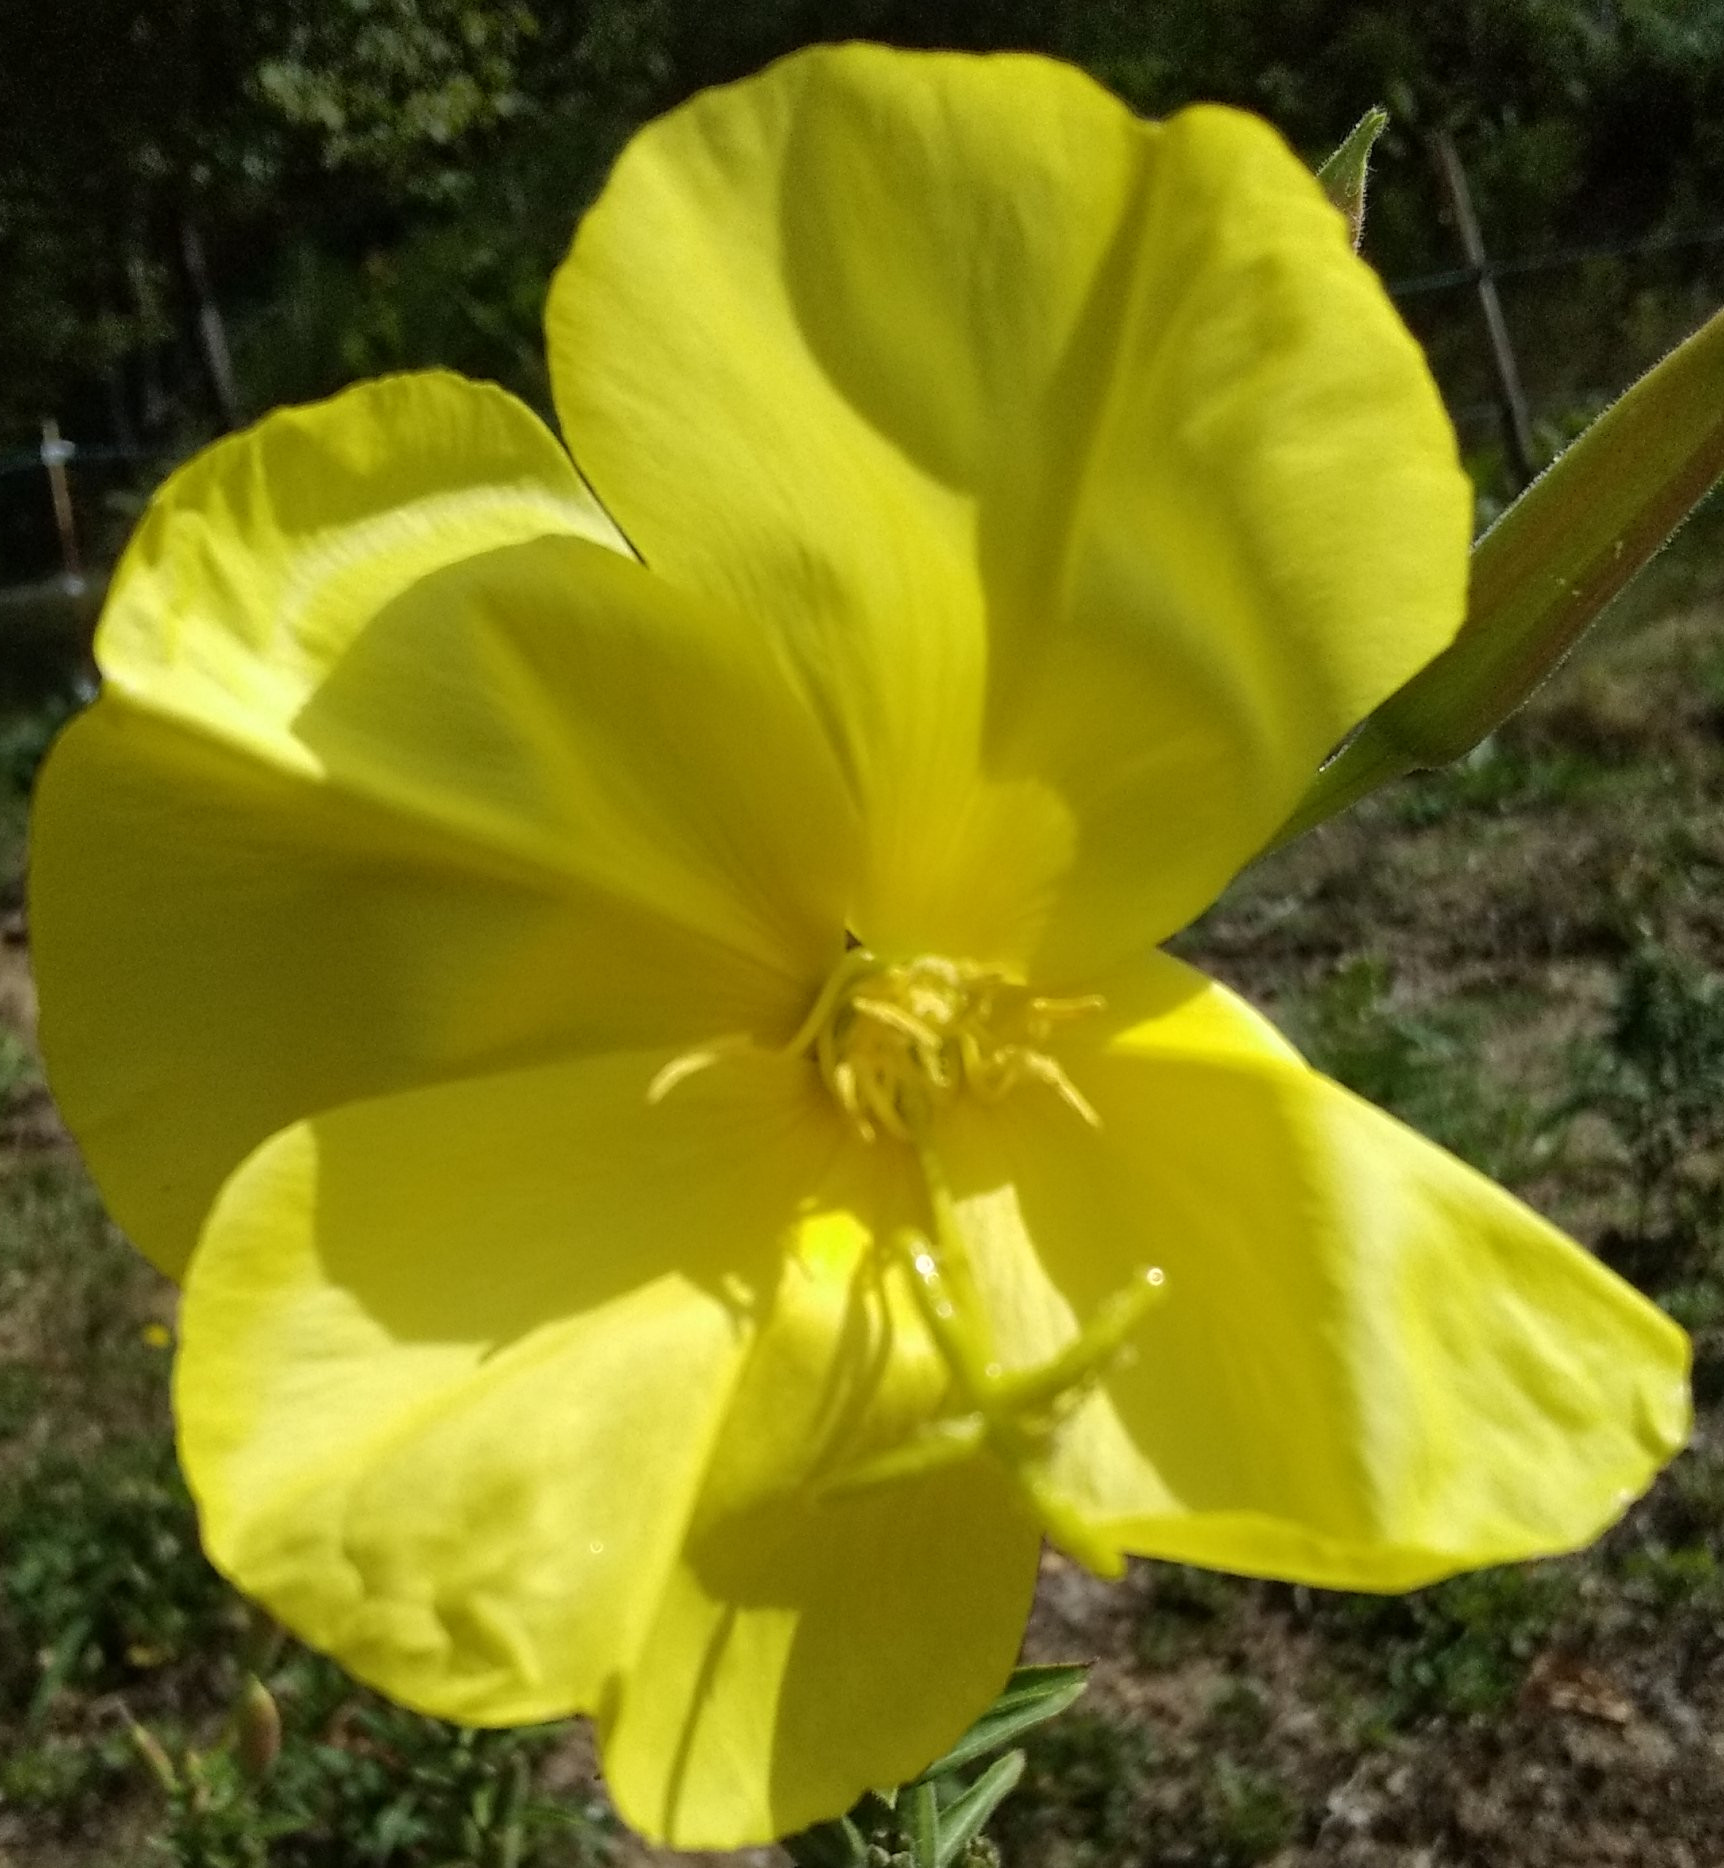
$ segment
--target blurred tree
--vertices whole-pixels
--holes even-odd
[[[1464,155],[1492,254],[1515,254],[1711,223],[1724,190],[1724,0],[1470,0],[1414,9],[1397,0],[794,0],[737,0],[722,9],[635,0],[10,0],[0,96],[0,431],[20,436],[55,409],[83,434],[119,419],[190,435],[213,418],[186,235],[192,228],[232,322],[241,400],[250,408],[328,389],[356,373],[438,360],[499,377],[542,401],[538,298],[576,216],[622,138],[643,117],[811,40],[867,36],[905,44],[1036,48],[1082,62],[1146,113],[1207,95],[1264,112],[1313,158],[1330,148],[1371,102],[1385,103],[1395,119],[1379,154],[1367,246],[1381,269],[1403,277],[1458,264],[1424,144],[1444,128]],[[1571,344],[1582,312],[1634,314],[1652,343],[1662,329],[1625,273],[1599,269],[1538,312]],[[1440,337],[1444,306],[1420,300],[1421,334]]]
[[[525,3],[478,4],[476,0],[324,0],[324,4],[288,6],[272,47],[250,74],[258,100],[275,109],[284,123],[309,131],[328,170],[371,170],[406,195],[436,196],[459,185],[462,171],[444,157],[472,132],[496,127],[524,107],[521,65],[538,32],[538,18]]]
[[[465,142],[505,121],[522,102],[517,69],[537,27],[529,7],[442,0],[173,0],[12,0],[6,59],[0,66],[0,353],[16,361],[0,386],[0,423],[14,425],[64,395],[68,384],[199,329],[206,245],[241,271],[303,227],[338,233],[358,213],[399,220],[402,205],[461,192]],[[145,420],[164,414],[142,397]]]

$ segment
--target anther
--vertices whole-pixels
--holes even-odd
[[[1002,967],[932,956],[885,964],[859,945],[846,950],[787,1049],[811,1053],[830,1092],[865,1140],[883,1133],[908,1142],[905,1098],[920,1098],[939,1108],[966,1091],[992,1103],[1026,1083],[1047,1087],[1086,1124],[1098,1125],[1097,1114],[1047,1047],[1057,1027],[1100,1007],[1100,999],[1037,996]]]

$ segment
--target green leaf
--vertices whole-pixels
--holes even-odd
[[[905,1789],[902,1805],[902,1817],[914,1868],[940,1868],[939,1845],[941,1828],[934,1786],[923,1778]]]
[[[927,1768],[919,1782],[956,1770],[1015,1741],[1022,1734],[1069,1708],[1081,1695],[1087,1683],[1087,1669],[1082,1663],[1021,1667],[1014,1671],[1001,1695],[975,1725],[945,1755]]]
[[[864,1868],[867,1858],[866,1842],[860,1830],[848,1815],[834,1820],[822,1823],[783,1839],[781,1845],[799,1868]]]
[[[1015,1749],[996,1761],[986,1772],[941,1811],[935,1868],[947,1868],[980,1833],[1000,1804],[1018,1783],[1025,1769],[1025,1753]]]
[[[1355,250],[1362,238],[1369,159],[1374,145],[1389,121],[1388,113],[1379,107],[1374,107],[1363,116],[1336,150],[1315,172],[1331,202],[1347,217]]]
[[[1374,711],[1317,777],[1272,844],[1275,848],[1333,816],[1382,784],[1411,771],[1448,763],[1467,753],[1523,704],[1630,579],[1654,556],[1724,472],[1724,312],[1719,312],[1621,397],[1511,506],[1474,547],[1467,616],[1453,644]]]

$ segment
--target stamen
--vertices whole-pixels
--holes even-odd
[[[804,1051],[824,1033],[840,1000],[857,980],[877,970],[877,964],[866,948],[856,945],[848,948],[822,988],[802,1026],[784,1047],[786,1052],[793,1055]]]
[[[680,1084],[727,1057],[749,1048],[749,1039],[744,1035],[739,1034],[678,1055],[660,1068],[648,1083],[645,1097],[649,1106],[657,1106]]]
[[[1035,996],[1002,967],[929,955],[902,963],[883,963],[861,946],[846,951],[787,1050],[812,1053],[828,1088],[864,1139],[872,1141],[882,1132],[902,1141],[911,1139],[901,1107],[907,1095],[927,1096],[939,1107],[967,1090],[992,1103],[1028,1083],[1048,1088],[1086,1124],[1099,1127],[1099,1118],[1047,1046],[1058,1026],[1100,1008],[1100,998]]]

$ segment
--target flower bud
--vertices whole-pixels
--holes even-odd
[[[249,1779],[258,1780],[268,1774],[280,1752],[282,1733],[279,1711],[269,1690],[256,1675],[249,1675],[235,1710],[235,1757],[242,1771]]]

